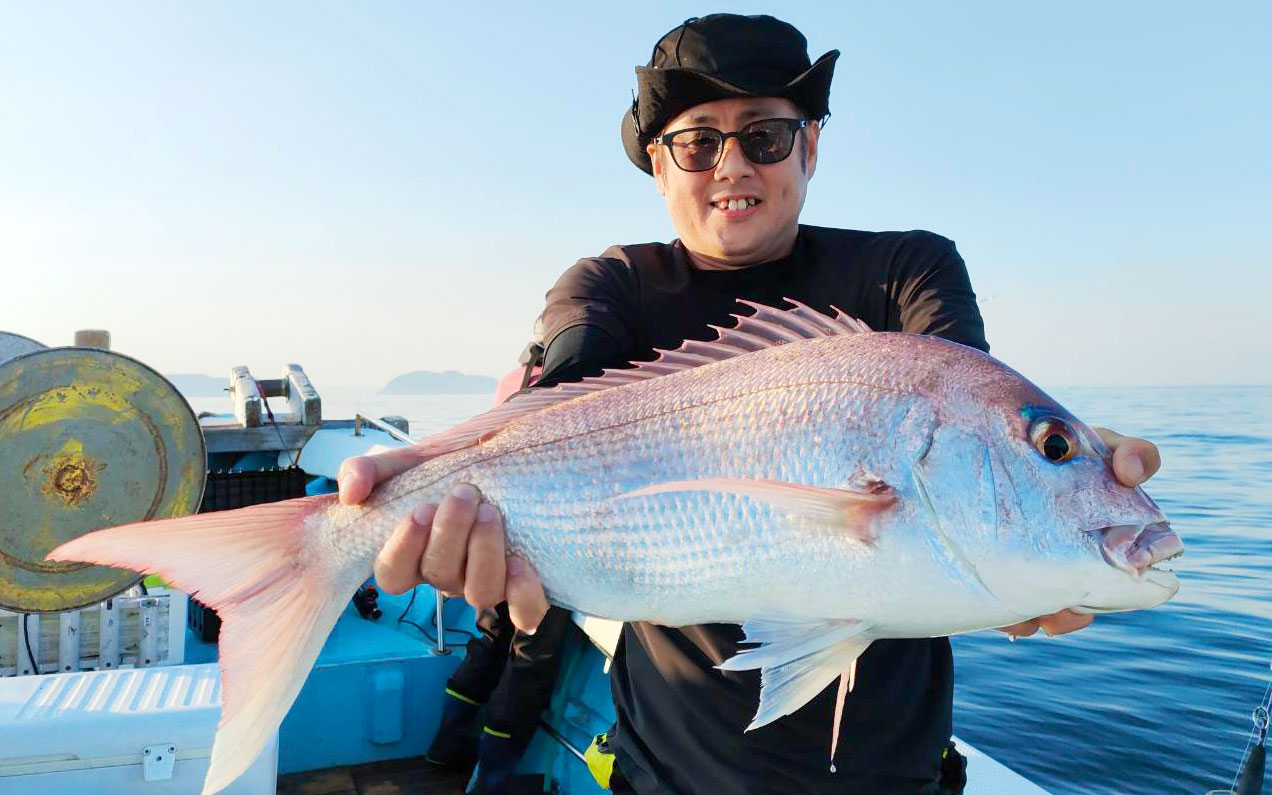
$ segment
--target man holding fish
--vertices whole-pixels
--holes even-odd
[[[795,28],[772,18],[719,14],[688,21],[660,39],[648,65],[637,69],[639,91],[622,123],[623,144],[632,163],[652,176],[679,234],[676,243],[614,247],[569,269],[548,294],[544,318],[547,349],[540,387],[569,382],[696,340],[713,340],[712,325],[728,325],[740,298],[779,308],[791,297],[825,313],[837,307],[876,330],[934,335],[988,352],[981,320],[963,261],[949,240],[927,232],[873,233],[800,226],[798,219],[815,168],[837,50],[810,63],[804,38]],[[716,668],[738,653],[743,631],[732,623],[673,627],[644,622],[626,623],[611,673],[617,713],[615,791],[698,793],[768,792],[933,795],[941,793],[940,764],[952,730],[953,669],[949,642],[945,637],[875,640],[854,669],[855,688],[841,708],[844,742],[828,772],[824,744],[836,691],[830,686],[796,712],[749,732],[761,681],[754,671]],[[507,551],[501,513],[470,484],[459,484],[442,501],[422,504],[400,523],[374,562],[379,586],[398,593],[424,581],[484,608],[506,601],[514,625],[532,631],[549,606],[535,569]],[[363,502],[375,485],[421,463],[417,450],[347,460],[340,478],[340,500],[349,505]],[[1153,444],[1100,429],[1114,476],[1129,488],[1154,474],[1160,462]],[[1013,636],[1066,633],[1089,625],[1092,615],[1065,610],[1002,628]]]
[[[611,673],[617,720],[614,789],[643,793],[826,793],[936,795],[959,790],[939,781],[953,719],[950,635],[1000,626],[1013,634],[1072,632],[1094,612],[1143,609],[1163,603],[1179,590],[1175,575],[1156,566],[1184,549],[1158,507],[1138,486],[1159,464],[1152,444],[1089,428],[1018,373],[989,356],[965,266],[950,241],[927,232],[868,232],[800,226],[798,218],[816,164],[835,51],[810,64],[803,35],[773,18],[714,15],[679,26],[658,43],[622,129],[627,157],[654,178],[680,237],[675,243],[615,247],[575,264],[547,295],[543,385],[403,451],[346,462],[338,496],[325,494],[226,511],[127,524],[87,533],[50,551],[47,560],[89,562],[157,574],[218,612],[222,709],[203,794],[221,792],[244,772],[272,739],[350,598],[372,573],[389,592],[426,582],[485,607],[507,601],[511,621],[526,630],[540,622],[549,604],[626,622]]]

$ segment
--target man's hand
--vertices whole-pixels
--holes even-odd
[[[533,633],[549,607],[538,576],[523,559],[507,555],[502,517],[494,506],[482,500],[478,489],[468,484],[458,484],[439,504],[423,503],[399,524],[375,560],[374,573],[378,585],[388,593],[402,593],[423,582],[449,594],[460,594],[475,607],[493,607],[503,601],[508,601],[510,618],[518,629]],[[352,457],[342,463],[338,477],[340,501],[347,505],[361,503],[377,484],[424,461],[415,448],[402,448],[378,455]]]
[[[1111,465],[1115,476],[1120,483],[1131,488],[1139,486],[1160,469],[1160,454],[1156,446],[1147,440],[1124,436],[1113,431],[1098,427],[1093,429],[1111,449]],[[1085,627],[1092,623],[1094,616],[1090,614],[1079,614],[1067,609],[1056,613],[998,629],[1014,637],[1025,637],[1033,635],[1040,629],[1050,636],[1068,633]]]

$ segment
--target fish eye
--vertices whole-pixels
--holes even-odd
[[[1079,447],[1077,435],[1067,422],[1053,417],[1037,419],[1030,428],[1030,438],[1033,445],[1047,460],[1057,464],[1066,462],[1077,454]]]

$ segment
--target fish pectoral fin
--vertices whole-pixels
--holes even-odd
[[[782,616],[767,616],[750,619],[743,627],[747,642],[760,642],[759,648],[744,650],[717,666],[721,670],[761,670],[761,692],[758,710],[747,730],[755,729],[796,711],[816,696],[838,677],[845,674],[854,679],[856,661],[874,639],[867,634],[868,624],[853,620],[813,620]]]
[[[873,518],[897,501],[894,488],[880,481],[869,489],[857,490],[812,486],[776,480],[721,477],[712,477],[692,480],[673,481],[651,485],[619,495],[619,499],[683,491],[711,491],[719,493],[737,494],[776,505],[800,517],[844,531],[849,537],[865,542],[874,541]]]

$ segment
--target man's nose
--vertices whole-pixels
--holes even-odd
[[[724,148],[719,162],[715,170],[715,179],[720,180],[734,180],[754,174],[754,167],[742,152],[737,138],[729,138],[724,141]]]

